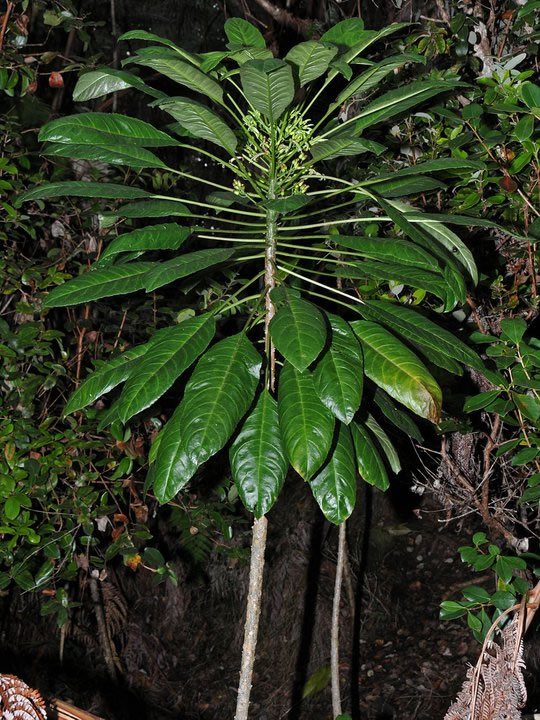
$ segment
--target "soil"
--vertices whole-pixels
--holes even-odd
[[[48,618],[39,617],[39,597],[16,593],[3,600],[0,672],[17,674],[48,697],[56,696],[108,720],[159,720],[219,720],[234,716],[248,565],[229,555],[216,552],[210,558],[203,578],[179,555],[173,561],[180,583],[153,586],[150,574],[117,566],[100,585],[104,609],[117,657],[114,680],[107,673],[88,590],[82,580],[79,590],[82,607],[74,611],[65,637]],[[460,562],[457,547],[468,543],[475,526],[446,526],[440,513],[423,501],[422,509],[411,507],[411,498],[397,500],[365,487],[348,526],[349,583],[343,589],[341,623],[341,674],[343,710],[362,720],[442,720],[464,678],[467,662],[475,661],[479,648],[462,620],[442,623],[437,617],[442,599],[459,599],[462,586],[481,580],[488,589],[491,577],[475,578]],[[332,720],[329,683],[330,625],[338,530],[325,522],[300,482],[291,481],[286,495],[271,512],[263,609],[250,716],[257,720]],[[175,539],[163,529],[164,550],[174,557]],[[63,643],[63,663],[58,658]]]

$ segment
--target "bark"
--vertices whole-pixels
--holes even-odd
[[[249,700],[251,690],[261,604],[263,582],[264,560],[267,530],[267,520],[265,516],[255,520],[253,525],[249,585],[248,593],[241,668],[237,702],[235,720],[247,720],[249,712]]]
[[[338,551],[333,603],[331,637],[331,676],[332,706],[334,718],[342,714],[340,686],[339,671],[339,631],[340,609],[341,591],[344,563],[346,539],[346,520],[339,525]]]

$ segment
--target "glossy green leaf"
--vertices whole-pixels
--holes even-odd
[[[430,234],[424,226],[427,219],[418,213],[414,221],[410,213],[403,211],[408,207],[397,201],[388,201],[379,196],[374,197],[394,223],[412,240],[444,261],[443,275],[445,283],[446,295],[445,307],[447,311],[453,308],[458,300],[466,302],[466,287],[451,252],[445,247],[432,241],[435,235]]]
[[[160,340],[155,341],[137,364],[136,369],[127,380],[117,404],[117,416],[124,424],[133,416],[151,405],[169,389],[175,381],[205,350],[215,334],[215,318],[207,313],[200,316],[187,319],[175,327]]]
[[[76,159],[81,159],[113,165],[122,165],[138,169],[151,168],[167,168],[166,164],[153,153],[143,148],[119,143],[113,147],[108,145],[86,144],[48,144],[43,153],[49,156],[66,157]]]
[[[339,157],[361,154],[367,152],[379,155],[386,150],[386,146],[371,140],[358,138],[351,134],[336,135],[328,139],[314,143],[310,148],[311,154],[315,161],[329,160],[334,158]]]
[[[101,213],[105,217],[144,218],[177,216],[181,217],[190,216],[192,213],[181,201],[171,200],[151,199],[143,202],[129,203],[120,207],[113,211],[108,211]]]
[[[474,284],[478,284],[478,272],[474,258],[471,252],[459,237],[452,231],[440,222],[434,222],[430,220],[418,221],[421,226],[452,254],[452,257],[456,260],[466,269]]]
[[[509,340],[518,346],[520,344],[527,329],[527,324],[525,320],[519,316],[515,318],[506,318],[502,319],[500,324],[502,337],[505,340]]]
[[[396,238],[384,238],[386,237],[333,235],[329,238],[338,245],[357,251],[361,256],[378,260],[394,261],[404,265],[408,265],[429,270],[435,270],[438,266],[438,261],[430,253],[408,241]]]
[[[299,81],[301,87],[324,74],[328,68],[330,62],[336,54],[337,48],[328,47],[314,40],[300,43],[292,48],[285,57],[285,61],[295,66]]]
[[[145,288],[148,293],[162,286],[216,264],[223,262],[231,257],[235,252],[234,248],[217,248],[215,249],[201,250],[179,256],[168,261],[157,263],[151,272],[149,272],[145,280]]]
[[[372,66],[352,80],[339,94],[334,103],[331,104],[330,109],[335,109],[339,107],[353,95],[357,95],[379,85],[385,77],[396,69],[407,63],[426,63],[426,58],[420,55],[413,53],[404,53],[387,58]]]
[[[423,442],[423,437],[418,427],[405,411],[398,407],[385,391],[376,386],[373,396],[374,402],[388,421],[408,436],[418,442]]]
[[[347,426],[340,423],[335,446],[327,461],[317,475],[309,482],[313,495],[325,517],[331,522],[338,525],[345,521],[351,514],[354,508],[356,499],[357,474],[356,461],[353,443],[350,431]]]
[[[178,141],[144,121],[114,113],[87,112],[56,119],[48,123],[40,130],[38,139],[43,142],[105,145],[126,143],[129,139],[129,145],[134,145],[142,147],[162,147],[178,145]]]
[[[365,321],[353,321],[351,325],[361,341],[364,352],[364,368],[365,374],[392,397],[420,416],[435,422],[439,421],[442,399],[441,389],[422,362],[402,343],[394,336],[376,323]]]
[[[137,63],[141,60],[148,58],[153,59],[178,59],[179,55],[172,49],[155,45],[137,49],[135,54],[125,57],[121,62],[121,66],[124,67],[129,64]]]
[[[518,91],[521,97],[527,106],[532,109],[535,108],[540,108],[540,86],[528,81],[521,84]]]
[[[421,355],[425,359],[430,363],[435,365],[449,372],[459,376],[463,376],[463,368],[461,364],[445,355],[444,353],[417,343],[411,342]]]
[[[416,176],[403,178],[396,177],[376,183],[374,182],[370,187],[385,198],[399,198],[414,194],[429,192],[440,189],[446,189],[447,186],[443,183],[427,176],[415,175]]]
[[[19,196],[14,204],[18,206],[27,201],[70,196],[115,199],[130,199],[151,197],[151,193],[136,187],[111,183],[90,182],[80,181],[63,181],[65,182],[46,183],[35,187]]]
[[[390,484],[386,469],[378,451],[366,427],[362,424],[354,421],[350,426],[356,457],[358,471],[363,480],[369,484],[374,486],[383,491],[387,490]]]
[[[482,409],[491,403],[494,399],[498,397],[501,391],[498,389],[483,392],[467,398],[464,404],[464,412],[468,413]]]
[[[191,53],[176,45],[170,40],[143,30],[131,30],[121,35],[118,39],[118,41],[136,40],[146,40],[146,41],[159,43],[170,48],[181,57],[195,65],[199,65],[199,61],[197,57]]]
[[[351,125],[354,129],[355,134],[374,124],[408,110],[443,92],[453,90],[460,83],[437,81],[415,81],[397,89],[389,91],[369,104],[357,114]]]
[[[343,60],[346,62],[351,62],[362,52],[371,45],[383,38],[395,33],[402,29],[410,26],[409,23],[393,23],[377,31],[365,31],[359,35],[356,41],[343,56]]]
[[[181,97],[176,97],[158,102],[158,107],[171,115],[185,128],[196,136],[214,143],[227,150],[233,156],[237,145],[237,139],[234,133],[220,117],[205,106],[193,100]]]
[[[350,423],[361,402],[363,386],[363,362],[362,349],[356,336],[346,321],[335,315],[327,314],[331,329],[331,341],[325,352],[320,356],[313,374],[314,386],[319,398],[328,409],[340,420],[346,424]]]
[[[435,295],[446,303],[447,299],[447,287],[441,275],[398,263],[380,262],[365,260],[358,263],[348,263],[336,271],[337,275],[345,277],[369,277],[381,281],[396,281],[415,288],[421,288]]]
[[[76,102],[86,102],[106,95],[133,87],[155,98],[160,98],[165,97],[164,93],[149,86],[137,76],[127,72],[110,68],[101,68],[96,70],[87,72],[80,76],[74,89],[72,99]]]
[[[240,66],[251,60],[267,60],[273,58],[273,54],[269,49],[263,48],[244,48],[242,49],[231,53],[230,58],[236,62]]]
[[[144,289],[147,274],[161,265],[155,262],[139,262],[113,266],[91,270],[53,289],[46,298],[43,304],[45,308],[64,307],[89,302],[106,297],[126,294]]]
[[[230,450],[230,460],[233,478],[244,506],[258,518],[267,513],[275,502],[283,486],[288,468],[288,462],[282,444],[277,403],[265,389],[261,394],[255,407],[244,423]]]
[[[74,391],[64,409],[64,415],[68,415],[93,403],[102,396],[127,379],[136,366],[136,361],[147,352],[152,341],[129,349],[120,355],[98,366],[94,372]]]
[[[265,48],[266,44],[264,38],[259,30],[253,25],[242,18],[237,17],[227,19],[224,25],[224,30],[228,40],[232,45],[261,48]]]
[[[302,372],[318,357],[326,342],[327,329],[324,317],[318,308],[305,300],[287,292],[285,296],[285,301],[279,308],[269,324],[271,338],[280,353],[301,372]]]
[[[150,471],[150,480],[153,485],[156,496],[160,502],[167,502],[190,480],[200,465],[222,448],[229,439],[238,423],[251,404],[258,384],[261,365],[261,357],[243,332],[220,341],[204,354],[198,362],[185,390],[183,400],[162,431],[156,460]]]
[[[278,405],[281,435],[286,454],[293,468],[306,480],[310,480],[326,460],[331,447],[335,422],[332,414],[320,401],[315,391],[311,373],[301,373],[291,364],[285,361],[279,379]]]
[[[218,103],[222,103],[223,92],[219,84],[213,79],[196,68],[193,64],[172,58],[143,58],[136,61],[141,65],[148,67],[162,74],[177,83],[188,88],[197,93],[201,93],[205,95]]]
[[[327,42],[350,48],[357,44],[364,34],[364,21],[360,18],[349,18],[334,25],[321,36],[321,42]]]
[[[365,420],[365,425],[376,438],[386,457],[389,465],[394,473],[397,474],[401,471],[401,466],[398,454],[392,442],[384,430],[370,413]]]
[[[166,223],[147,226],[121,235],[110,242],[101,256],[101,260],[116,254],[127,252],[159,250],[177,250],[191,234],[191,228],[186,228],[174,223]]]
[[[393,178],[401,178],[408,177],[412,175],[423,175],[429,173],[442,171],[443,172],[471,170],[485,170],[486,166],[484,162],[475,160],[454,158],[438,158],[402,168],[393,173],[386,173],[358,183],[358,187],[363,187],[383,181],[389,180]],[[438,217],[432,215],[432,219]],[[474,217],[470,220],[474,223]]]
[[[266,60],[252,60],[245,63],[241,66],[240,74],[243,90],[250,104],[272,122],[278,119],[294,98],[294,85],[291,67],[282,60],[274,59]]]

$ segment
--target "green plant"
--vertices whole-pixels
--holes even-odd
[[[490,592],[480,585],[470,585],[462,590],[463,601],[445,601],[441,603],[440,618],[447,620],[451,620],[466,616],[468,625],[477,641],[482,644],[494,621],[506,611],[518,604],[521,597],[531,590],[531,584],[522,576],[524,571],[528,569],[533,571],[536,576],[540,575],[539,555],[532,553],[525,553],[518,557],[514,555],[503,555],[500,547],[489,542],[485,533],[479,532],[472,536],[472,546],[463,546],[459,548],[462,561],[468,565],[476,572],[484,572],[488,569],[493,569],[496,588],[495,592]],[[516,575],[517,570],[521,575]]]
[[[451,178],[465,170],[483,171],[484,163],[462,158],[436,158],[395,172],[353,181],[331,172],[331,161],[352,155],[383,156],[386,146],[364,134],[366,130],[460,86],[458,79],[433,77],[382,92],[374,101],[363,94],[392,79],[394,70],[424,60],[411,52],[373,61],[362,56],[370,46],[404,27],[396,24],[377,32],[364,30],[361,20],[344,20],[317,40],[298,44],[281,60],[273,58],[258,30],[238,17],[226,22],[228,50],[195,55],[145,31],[127,32],[121,39],[152,42],[124,61],[149,68],[204,100],[167,95],[131,72],[102,68],[81,75],[73,99],[86,102],[129,86],[149,95],[152,107],[175,119],[165,130],[124,115],[89,112],[55,120],[41,129],[49,157],[70,157],[166,173],[169,194],[142,189],[134,176],[131,184],[74,181],[43,184],[24,194],[17,203],[69,196],[112,200],[101,214],[107,229],[128,222],[128,232],[113,237],[91,269],[50,292],[44,308],[59,308],[141,291],[151,293],[174,281],[183,293],[197,289],[199,302],[180,313],[175,324],[160,328],[150,340],[101,365],[71,396],[64,413],[77,412],[124,383],[122,391],[101,415],[100,428],[120,429],[162,397],[194,363],[180,402],[152,446],[147,484],[162,503],[170,500],[188,483],[203,463],[230,443],[230,466],[242,503],[255,515],[245,640],[237,714],[238,720],[247,716],[260,602],[267,514],[281,491],[290,465],[308,484],[327,519],[341,525],[355,508],[357,476],[384,491],[390,484],[384,459],[397,471],[397,455],[381,424],[387,421],[415,437],[419,432],[405,409],[436,424],[441,416],[442,391],[427,364],[460,375],[464,363],[481,371],[484,365],[468,345],[404,302],[364,297],[361,287],[373,279],[424,291],[425,306],[448,312],[466,300],[466,281],[477,281],[476,265],[466,245],[441,221],[492,226],[488,221],[449,215],[425,215],[396,199],[437,189],[434,172]],[[199,177],[159,158],[153,149],[161,147],[195,152],[211,166],[211,176],[202,170]],[[179,196],[171,177],[211,191],[203,200],[192,192]],[[342,87],[327,107],[321,108],[331,83]],[[156,224],[135,226],[138,218],[162,219]],[[175,252],[170,260],[159,260],[158,251]],[[183,226],[163,219],[185,218]]]

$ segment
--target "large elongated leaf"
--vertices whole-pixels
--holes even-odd
[[[398,454],[396,451],[394,446],[387,434],[372,415],[368,413],[365,424],[377,439],[393,472],[397,475],[401,470],[401,466]]]
[[[320,401],[315,391],[311,373],[300,373],[292,364],[285,362],[280,374],[279,382],[278,403],[281,435],[286,454],[293,468],[306,480],[311,479],[327,458],[331,446],[335,421],[333,415]]]
[[[334,25],[321,36],[321,42],[327,42],[348,48],[354,47],[364,36],[364,21],[360,18],[349,18]]]
[[[80,76],[73,91],[73,100],[76,102],[86,102],[108,94],[133,87],[155,98],[160,98],[165,97],[164,93],[149,86],[137,76],[127,72],[107,67],[88,72]]]
[[[416,81],[405,86],[388,92],[375,100],[359,112],[352,123],[355,134],[359,134],[364,129],[376,123],[405,111],[443,92],[454,89],[459,83],[436,81]]]
[[[386,150],[386,146],[371,140],[356,137],[352,134],[344,134],[340,136],[330,137],[329,139],[314,143],[311,147],[310,151],[315,161],[328,160],[338,157],[354,155],[369,152],[379,155]]]
[[[453,158],[440,158],[422,162],[402,168],[393,173],[382,174],[368,180],[364,180],[358,183],[359,187],[368,186],[372,184],[396,178],[400,178],[415,175],[441,171],[464,170],[485,170],[485,163],[476,160]]]
[[[102,254],[101,260],[116,254],[126,252],[141,252],[155,250],[177,250],[191,234],[191,228],[186,228],[174,223],[165,223],[144,227],[121,235],[116,238],[110,243]]]
[[[416,288],[421,288],[439,297],[447,305],[448,289],[443,277],[439,274],[397,263],[381,262],[366,260],[355,264],[350,263],[336,269],[336,274],[346,277],[369,277],[381,281],[397,281]]]
[[[357,309],[366,319],[383,323],[391,329],[400,333],[404,338],[425,347],[436,350],[457,361],[463,363],[480,371],[484,369],[483,363],[476,353],[454,334],[441,327],[419,312],[397,304],[374,300],[367,300]]]
[[[116,406],[118,418],[124,423],[133,416],[151,405],[169,389],[177,378],[188,368],[207,347],[215,334],[215,318],[207,313],[198,317],[189,318],[178,325],[169,333],[160,340],[155,341],[138,363],[136,369],[127,380]]]
[[[321,401],[337,418],[346,424],[350,423],[361,402],[363,386],[363,361],[362,350],[357,338],[347,322],[338,316],[331,314],[327,314],[331,329],[331,341],[328,348],[319,359],[313,374],[314,386]]]
[[[223,91],[219,84],[214,80],[200,71],[192,64],[172,58],[144,58],[138,60],[138,64],[151,68],[161,73],[175,82],[186,87],[195,92],[204,94],[218,103],[222,103]]]
[[[240,46],[260,48],[265,48],[266,44],[263,36],[259,30],[253,25],[242,18],[237,17],[227,19],[224,25],[224,30],[230,44],[234,46]]]
[[[220,117],[203,105],[187,98],[179,97],[174,97],[161,102],[157,105],[173,117],[186,129],[197,136],[221,146],[233,156],[237,145],[237,139],[234,133]]]
[[[130,146],[155,147],[175,146],[179,144],[175,139],[146,122],[120,114],[112,113],[87,112],[56,119],[46,124],[39,132],[39,140],[47,142],[81,144],[96,144],[105,145],[129,142]]]
[[[419,221],[421,226],[451,253],[456,260],[466,269],[472,280],[475,285],[478,283],[478,270],[473,255],[467,247],[459,237],[442,223],[426,220],[425,222]]]
[[[379,40],[397,32],[410,25],[407,23],[393,23],[378,31],[366,31],[359,37],[357,41],[343,56],[343,60],[348,63],[355,59],[365,49]]]
[[[50,156],[67,157],[77,159],[81,159],[115,165],[123,165],[129,167],[141,169],[146,168],[167,168],[166,164],[151,152],[143,148],[119,143],[113,147],[109,145],[85,144],[65,144],[61,143],[47,146],[44,153]]]
[[[199,59],[191,53],[176,45],[168,39],[143,30],[131,30],[121,35],[118,39],[119,41],[136,40],[146,40],[146,41],[159,43],[170,48],[181,57],[195,65],[198,66],[200,63]]]
[[[337,48],[329,47],[315,41],[307,41],[294,46],[285,57],[285,61],[295,66],[297,72],[300,85],[302,87],[323,74],[328,68],[330,62],[337,53]]]
[[[189,275],[216,264],[223,262],[231,257],[235,252],[234,248],[218,248],[192,252],[167,261],[156,264],[155,268],[148,274],[145,280],[145,287],[148,292],[181,278]]]
[[[292,101],[294,96],[294,85],[291,67],[286,62],[276,59],[252,60],[243,64],[240,70],[240,74],[243,90],[250,104],[272,122],[278,119],[279,117]]]
[[[366,427],[362,423],[353,422],[350,427],[353,440],[358,468],[360,474],[364,481],[384,491],[389,487],[389,479],[384,464],[376,447]]]
[[[322,512],[329,521],[337,525],[345,521],[351,514],[354,508],[356,499],[357,473],[355,454],[351,434],[348,427],[340,423],[335,447],[328,460],[321,470],[310,482],[312,492]]]
[[[378,260],[394,261],[404,265],[408,265],[432,271],[438,267],[438,260],[422,248],[417,246],[410,242],[395,238],[387,238],[368,236],[356,236],[334,235],[330,238],[337,244],[357,251],[362,256]]]
[[[435,422],[439,421],[442,399],[441,389],[422,362],[401,342],[389,332],[377,324],[369,321],[353,321],[351,325],[361,341],[364,353],[364,370],[366,375],[391,396],[420,416]]]
[[[113,266],[91,270],[57,287],[50,292],[43,304],[45,308],[64,307],[93,301],[102,298],[126,294],[140,290],[144,288],[147,273],[160,265],[156,262],[139,262]]]
[[[378,182],[371,185],[374,190],[385,198],[390,198],[403,197],[407,195],[416,194],[442,189],[446,189],[446,185],[440,181],[427,176],[415,175],[415,176],[402,178],[396,177]]]
[[[365,92],[373,87],[376,87],[387,75],[391,73],[397,68],[407,63],[426,63],[426,58],[420,55],[413,53],[404,53],[387,58],[378,63],[362,73],[349,83],[340,93],[330,107],[331,110],[335,109],[352,96],[356,94]]]
[[[163,217],[176,216],[181,217],[190,216],[192,213],[181,201],[171,200],[152,199],[143,202],[129,203],[120,207],[113,211],[108,211],[101,213],[106,217],[140,218]],[[150,192],[146,196],[151,197]]]
[[[275,345],[281,354],[302,373],[318,356],[326,343],[326,325],[324,317],[317,307],[299,297],[287,292],[285,296],[285,300],[269,324],[270,334]]]
[[[421,442],[423,441],[423,437],[417,425],[404,410],[398,407],[385,391],[377,386],[373,395],[373,399],[375,403],[379,408],[384,416],[396,427],[411,438]]]
[[[376,199],[388,215],[408,237],[443,260],[445,264],[443,272],[447,293],[445,309],[450,311],[458,301],[466,302],[466,289],[465,284],[451,253],[446,248],[439,244],[433,243],[433,237],[425,230],[420,221],[422,216],[414,223],[409,213],[404,212],[405,207],[397,201],[388,201],[378,195]]]
[[[129,349],[117,357],[102,364],[74,391],[64,409],[64,415],[70,414],[93,403],[103,395],[127,379],[136,366],[136,361],[149,350],[150,342]]]
[[[65,182],[46,183],[35,187],[19,196],[14,204],[18,207],[25,201],[71,196],[114,199],[130,199],[151,197],[151,193],[139,188],[110,183],[91,182],[79,181],[63,181]]]
[[[241,499],[245,507],[259,518],[270,510],[282,489],[288,469],[288,462],[282,444],[277,403],[265,389],[261,394],[255,407],[244,423],[230,450],[230,460],[233,477]]]
[[[242,332],[221,341],[212,347],[198,362],[192,376],[187,384],[183,399],[163,430],[156,460],[150,471],[150,479],[159,502],[167,502],[189,481],[200,465],[222,448],[229,439],[238,423],[251,405],[259,379],[262,358]]]

